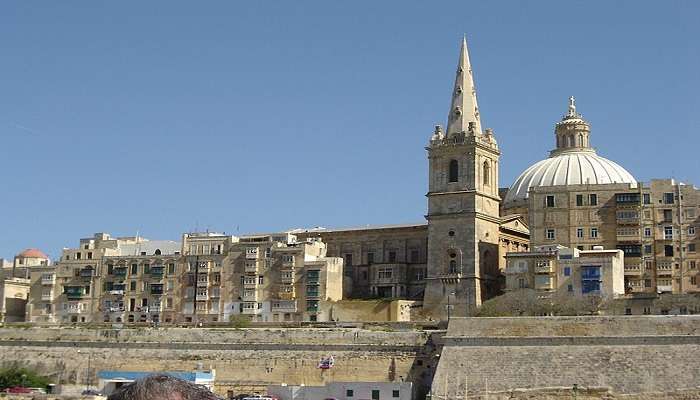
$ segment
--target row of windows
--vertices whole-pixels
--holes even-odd
[[[593,206],[598,205],[598,201],[597,194],[588,194],[588,196],[581,194],[576,194],[576,206],[583,206],[588,205]],[[615,198],[617,203],[638,203],[640,198],[638,193],[618,193]],[[663,199],[659,199],[659,203],[668,204],[674,204],[675,197],[674,193],[663,193]],[[555,197],[554,195],[547,195],[545,198],[545,207],[556,207]],[[643,204],[651,204],[651,198],[649,193],[643,193],[642,198]],[[586,197],[588,200],[586,204]]]
[[[454,183],[459,181],[459,162],[453,158],[449,163],[448,170],[448,183]],[[490,166],[488,161],[484,161],[482,168],[482,185],[490,185]]]
[[[386,254],[385,261],[383,262],[389,263],[393,263],[400,262],[399,260],[397,251],[393,250],[389,250]],[[415,249],[410,251],[409,262],[412,263],[421,263],[420,254],[420,250]],[[344,267],[350,267],[354,265],[353,254],[351,253],[346,253],[344,256]],[[375,257],[375,252],[369,250],[366,254],[367,264],[373,264],[376,262]]]

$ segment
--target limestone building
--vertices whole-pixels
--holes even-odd
[[[628,292],[662,292],[684,293],[698,291],[698,265],[696,229],[700,195],[696,187],[671,180],[653,180],[648,183],[637,182],[623,167],[598,155],[590,146],[590,126],[576,110],[574,99],[570,98],[569,111],[555,127],[556,148],[551,152],[550,157],[526,169],[508,190],[503,206],[503,212],[526,215],[529,223],[531,244],[535,246],[558,244],[582,250],[589,250],[596,246],[602,246],[606,249],[619,249],[625,252],[625,287]]]
[[[233,316],[238,315],[257,321],[323,321],[331,317],[326,303],[342,299],[343,283],[342,258],[326,257],[326,245],[315,238],[299,242],[294,235],[287,233],[238,237],[212,233],[184,234],[182,242],[145,239],[141,237],[127,237],[113,238],[104,233],[97,233],[93,238],[81,239],[79,248],[64,249],[60,261],[54,265],[44,265],[32,269],[31,279],[27,281],[29,300],[27,311],[30,321],[64,323],[190,323],[227,321]]]
[[[500,203],[498,174],[500,154],[493,130],[482,128],[466,40],[462,40],[446,131],[437,125],[427,145],[429,175],[427,224],[370,227],[357,229],[335,230],[312,229],[298,233],[307,237],[317,236],[329,244],[329,254],[345,258],[348,293],[356,297],[390,297],[422,299],[425,312],[436,317],[445,316],[448,300],[457,315],[464,315],[484,300],[501,293],[504,281],[505,254],[509,251],[527,251],[529,232],[525,220],[516,212],[501,216],[499,210]]]
[[[579,297],[589,295],[596,295],[609,300],[624,294],[624,254],[622,250],[605,250],[601,248],[590,250],[581,250],[574,248],[569,248],[559,245],[539,246],[530,252],[508,253],[507,257],[506,278],[506,290],[510,291],[527,288],[535,289],[540,295],[550,296],[557,293]]]

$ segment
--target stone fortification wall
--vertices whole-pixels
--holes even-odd
[[[447,336],[460,337],[529,337],[618,336],[628,337],[633,336],[684,335],[700,335],[700,315],[687,315],[685,316],[600,316],[544,317],[466,318],[455,318],[450,321]]]
[[[15,364],[28,365],[63,382],[85,382],[89,358],[93,385],[97,383],[95,372],[101,370],[125,370],[148,371],[193,370],[199,362],[206,368],[216,368],[217,390],[225,394],[228,388],[238,392],[241,387],[259,387],[273,383],[319,385],[329,381],[388,381],[396,379],[410,379],[418,373],[414,365],[428,337],[425,333],[415,331],[401,332],[385,332],[354,329],[189,329],[183,328],[161,329],[121,329],[37,328],[2,328],[0,332],[0,366]],[[326,372],[316,368],[319,360],[330,355],[335,357],[335,366]]]
[[[695,316],[649,317],[619,317],[464,318],[452,320],[443,341],[443,347],[433,383],[433,392],[442,396],[446,389],[449,397],[464,398],[465,387],[472,394],[494,391],[551,387],[608,387],[615,393],[626,394],[660,392],[697,388],[700,375],[700,359],[696,355],[700,349],[700,318]]]

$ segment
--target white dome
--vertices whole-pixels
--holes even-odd
[[[520,175],[509,189],[504,201],[508,204],[524,200],[528,197],[528,191],[533,187],[543,187],[559,185],[628,183],[636,183],[635,178],[627,171],[615,162],[599,156],[591,149],[573,149],[558,154],[536,163],[527,169]]]

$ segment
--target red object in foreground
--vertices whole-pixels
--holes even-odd
[[[29,388],[17,386],[15,387],[11,387],[6,389],[6,392],[9,393],[32,393],[33,391]]]

